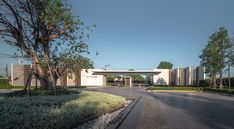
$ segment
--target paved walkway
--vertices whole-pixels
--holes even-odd
[[[109,87],[107,88],[103,88],[91,89],[91,90],[119,95],[123,96],[127,98],[131,98],[139,96],[142,96],[141,100],[139,101],[123,122],[118,129],[234,129],[234,97],[231,97],[214,94],[208,93],[161,93],[145,92],[143,88],[125,88]]]

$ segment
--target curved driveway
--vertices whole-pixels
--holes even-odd
[[[142,96],[142,97],[120,126],[119,129],[234,129],[234,97],[223,96],[218,94],[204,93],[201,92],[197,93],[164,93],[148,92],[144,91],[144,88],[137,88],[139,87],[129,88],[108,87],[104,88],[88,89],[93,90],[123,96],[127,98],[133,98],[138,96]]]

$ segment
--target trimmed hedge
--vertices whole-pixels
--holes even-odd
[[[206,80],[200,80],[200,85],[198,86],[203,87],[209,87],[209,80],[208,79]],[[230,78],[231,86],[233,89],[234,87],[234,77],[232,77]],[[227,78],[223,78],[223,81],[224,85],[228,85],[229,79]],[[219,85],[219,78],[217,78],[217,85]]]
[[[62,95],[56,96],[57,95],[49,96],[43,96],[41,95],[29,97],[28,96],[20,97],[0,97],[0,127],[3,129],[12,129],[14,128],[21,129],[68,129],[76,127],[80,124],[86,120],[102,114],[116,110],[120,108],[124,107],[125,101],[124,97],[116,96],[110,94],[94,92],[83,91],[77,94]]]
[[[166,86],[163,87],[159,86],[161,87],[155,86],[153,87],[149,87],[145,90],[189,90],[196,91],[200,91],[203,89],[200,87],[188,87],[182,86],[178,87],[178,86],[173,87],[169,86],[170,87],[164,87]]]
[[[204,91],[209,91],[223,93],[234,94],[234,89],[229,89],[231,90],[226,89],[222,89],[212,88],[204,88]]]

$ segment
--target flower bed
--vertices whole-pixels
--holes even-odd
[[[32,128],[37,129],[66,129],[75,127],[80,124],[86,120],[105,113],[114,111],[123,107],[125,103],[125,99],[121,97],[103,93],[101,93],[84,91],[79,93],[73,94],[55,96],[43,96],[41,95],[29,97],[26,96],[22,97],[0,97],[0,127],[3,129],[15,128],[30,129]]]

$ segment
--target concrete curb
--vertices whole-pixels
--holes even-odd
[[[140,99],[141,97],[141,96],[136,98],[132,101],[134,102],[132,102],[121,112],[111,121],[105,129],[117,129],[123,121],[134,107]]]

